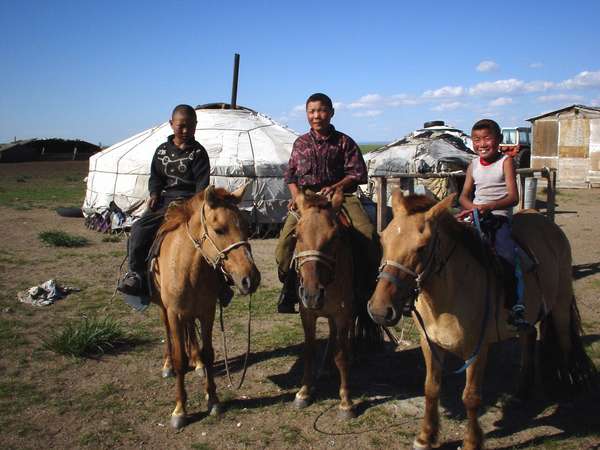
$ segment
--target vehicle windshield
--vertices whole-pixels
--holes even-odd
[[[503,138],[502,142],[503,144],[514,145],[516,144],[516,130],[503,130],[502,132]]]
[[[530,144],[530,132],[528,131],[520,131],[519,134],[519,144]]]

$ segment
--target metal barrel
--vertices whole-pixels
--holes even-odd
[[[527,177],[525,179],[524,194],[523,192],[524,200],[524,208],[526,209],[535,208],[536,204],[537,182],[537,178],[533,177]]]

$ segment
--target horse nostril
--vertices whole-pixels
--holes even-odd
[[[386,321],[390,322],[394,320],[396,316],[396,314],[394,308],[391,306],[389,306],[386,311],[385,318]]]
[[[242,286],[245,290],[250,290],[251,286],[251,280],[249,276],[247,276],[243,278],[241,282]]]

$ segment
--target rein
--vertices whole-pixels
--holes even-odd
[[[437,346],[431,339],[428,334],[422,317],[416,308],[415,304],[426,280],[433,271],[433,264],[438,237],[438,231],[434,235],[434,240],[426,262],[422,271],[418,273],[403,265],[394,261],[388,260],[384,260],[379,269],[378,279],[383,278],[389,281],[397,287],[401,288],[403,283],[401,278],[389,272],[384,272],[385,266],[391,266],[396,268],[414,278],[416,286],[409,300],[410,301],[409,310],[414,313],[427,341],[433,356],[439,365],[443,367],[442,360],[437,350]],[[481,330],[476,347],[470,357],[465,361],[461,367],[451,372],[457,374],[464,372],[475,360],[479,354],[484,337],[487,324],[489,320],[490,310],[490,294],[489,271],[486,270],[486,285],[485,308],[483,321],[481,326]],[[440,269],[446,265],[457,244],[455,244],[448,257]],[[480,229],[479,224],[477,219],[477,228]]]
[[[297,271],[306,263],[310,261],[314,261],[319,262],[323,264],[333,272],[335,264],[335,259],[323,252],[315,250],[309,250],[293,254],[292,263],[294,265]]]

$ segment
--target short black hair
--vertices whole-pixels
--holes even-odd
[[[476,122],[473,126],[471,131],[480,130],[487,130],[495,134],[498,138],[502,139],[502,134],[501,129],[497,122],[493,120],[489,119],[483,119]]]
[[[321,93],[315,93],[311,95],[307,99],[305,107],[306,106],[308,106],[308,103],[313,102],[319,101],[320,102],[327,106],[330,110],[333,110],[333,104],[331,98],[325,94]]]
[[[180,104],[175,107],[172,112],[172,118],[174,117],[176,113],[180,113],[192,117],[196,120],[197,120],[197,116],[194,108],[191,106],[187,104]]]

